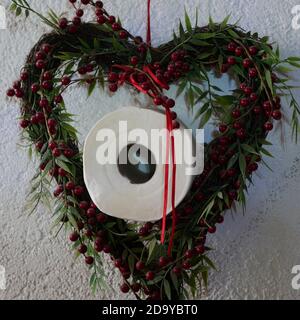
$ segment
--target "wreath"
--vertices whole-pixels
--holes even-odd
[[[35,12],[25,0],[13,0],[11,7],[19,16],[23,11],[27,15],[32,11],[54,30],[44,35],[32,49],[21,72],[20,77],[7,92],[7,96],[20,98],[22,102],[20,124],[23,136],[40,159],[40,165],[33,179],[29,202],[35,209],[40,202],[47,203],[54,182],[55,208],[53,212],[55,223],[59,230],[64,227],[71,233],[69,237],[77,256],[82,256],[93,272],[89,283],[93,290],[105,285],[104,253],[111,258],[111,264],[120,271],[124,281],[119,288],[124,293],[133,292],[137,299],[179,299],[196,294],[199,288],[207,286],[209,271],[215,267],[209,256],[210,249],[206,240],[208,235],[215,233],[218,224],[223,223],[225,210],[234,209],[236,201],[245,206],[245,194],[252,175],[264,161],[262,156],[269,156],[267,135],[273,128],[273,122],[282,119],[281,100],[285,96],[291,109],[293,133],[297,139],[299,106],[293,96],[287,74],[293,67],[300,68],[299,57],[281,59],[279,49],[270,44],[268,37],[259,37],[257,33],[246,32],[235,24],[228,24],[229,16],[221,23],[214,23],[211,18],[205,27],[192,26],[189,16],[185,14],[185,26],[180,22],[178,33],[174,33],[173,40],[156,48],[129,33],[114,16],[108,14],[101,1],[70,0],[75,12],[74,18],[70,20],[50,10],[48,17]],[[82,154],[79,148],[76,129],[72,125],[72,115],[67,111],[63,98],[64,91],[73,84],[85,84],[89,95],[99,86],[115,93],[122,84],[152,96],[154,106],[168,112],[172,122],[172,130],[178,129],[177,114],[171,111],[175,104],[175,100],[164,95],[170,84],[178,85],[177,95],[184,94],[187,105],[190,109],[202,102],[194,117],[200,120],[199,127],[203,128],[212,117],[216,120],[218,131],[212,141],[205,145],[205,168],[202,174],[196,177],[188,194],[176,209],[176,214],[166,219],[165,237],[168,243],[172,237],[173,247],[168,256],[168,244],[160,242],[162,220],[141,225],[111,217],[101,211],[92,203],[84,184],[82,165]],[[212,71],[217,75],[229,73],[239,85],[230,95],[223,95],[219,87],[212,85],[208,74]],[[84,22],[82,17],[89,6],[94,13],[96,22]],[[172,226],[175,221],[177,227],[172,235]]]

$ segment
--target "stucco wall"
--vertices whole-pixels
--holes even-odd
[[[16,18],[7,11],[7,30],[0,30],[0,98],[0,204],[0,265],[5,266],[7,277],[7,289],[0,292],[0,299],[96,299],[107,298],[116,299],[123,298],[118,289],[119,280],[108,268],[108,282],[117,290],[98,293],[95,297],[89,292],[88,277],[89,273],[83,262],[74,260],[64,233],[55,238],[49,232],[52,215],[41,206],[36,214],[29,217],[24,215],[25,196],[36,165],[29,161],[25,151],[16,146],[19,141],[19,130],[17,125],[18,107],[15,102],[10,103],[4,99],[6,89],[17,76],[26,54],[36,41],[47,29],[38,19],[32,16],[25,22],[23,18]],[[300,291],[293,290],[291,286],[291,270],[293,265],[300,264],[300,213],[299,206],[300,178],[300,147],[291,144],[289,137],[289,128],[285,125],[286,139],[285,150],[278,143],[278,132],[270,137],[276,143],[269,149],[277,157],[267,162],[274,168],[272,173],[266,168],[261,168],[254,180],[256,185],[250,188],[247,210],[244,216],[241,209],[234,215],[228,214],[225,223],[209,241],[216,251],[212,254],[219,271],[211,275],[207,299],[300,299]],[[199,6],[200,24],[206,24],[209,12],[215,20],[221,20],[227,13],[232,13],[232,21],[240,19],[240,25],[246,29],[257,31],[262,35],[269,35],[281,45],[282,56],[299,55],[300,49],[300,31],[293,30],[291,26],[292,17],[291,10],[294,5],[300,4],[299,0],[254,0],[250,1],[230,0],[173,0],[167,1],[153,0],[152,12],[153,20],[152,28],[154,43],[158,44],[168,40],[177,26],[179,18],[183,17],[185,5],[189,13],[194,16],[195,8]],[[112,98],[99,92],[86,101],[86,93],[81,89],[71,89],[65,98],[72,112],[78,114],[78,126],[83,138],[98,118],[117,107],[135,103],[135,98],[123,90]],[[103,0],[109,12],[120,16],[124,25],[134,34],[145,35],[146,0],[117,0],[113,1]],[[48,6],[59,12],[66,11],[70,6],[67,0],[39,1],[30,1],[39,11],[46,12]],[[9,1],[5,0],[3,5],[8,6]],[[296,97],[300,100],[299,91]]]

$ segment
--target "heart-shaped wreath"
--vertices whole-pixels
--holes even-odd
[[[290,69],[287,65],[299,68],[299,58],[293,57],[281,60],[278,48],[274,51],[266,36],[262,38],[255,33],[246,32],[236,25],[228,25],[228,18],[218,24],[211,21],[204,27],[192,26],[187,13],[185,17],[185,29],[180,22],[179,31],[170,42],[155,48],[150,45],[150,34],[146,43],[139,37],[134,37],[122,27],[120,22],[106,12],[101,1],[70,0],[77,14],[71,21],[50,11],[49,15],[45,17],[33,10],[25,0],[14,0],[10,8],[18,14],[33,12],[54,29],[51,33],[44,35],[31,51],[21,72],[20,78],[6,94],[10,97],[15,96],[22,99],[20,126],[24,129],[23,135],[35,149],[40,159],[39,169],[33,180],[31,203],[36,207],[40,201],[48,200],[49,190],[54,180],[57,184],[54,194],[56,200],[54,213],[56,225],[63,226],[72,231],[70,238],[78,255],[82,255],[93,272],[90,282],[93,289],[105,284],[102,252],[108,255],[125,280],[119,289],[125,293],[132,291],[137,298],[164,299],[176,299],[195,294],[200,285],[207,285],[209,270],[215,267],[208,257],[209,249],[206,245],[206,235],[215,233],[217,224],[223,222],[224,211],[233,207],[237,200],[244,206],[247,183],[262,160],[263,155],[270,155],[265,148],[268,143],[265,136],[273,129],[273,119],[278,120],[282,118],[280,97],[286,96],[292,110],[293,133],[297,136],[299,107],[292,94],[286,74]],[[163,95],[163,90],[173,83],[178,84],[178,95],[184,92],[190,109],[200,101],[202,105],[195,117],[201,118],[200,127],[204,126],[213,115],[218,122],[219,130],[213,141],[205,145],[205,168],[203,173],[195,178],[191,190],[176,210],[176,214],[166,219],[165,239],[174,241],[172,249],[167,255],[168,247],[159,241],[162,227],[162,220],[141,226],[101,213],[92,202],[84,186],[82,167],[82,155],[78,147],[76,130],[70,123],[73,117],[66,110],[62,94],[71,84],[85,83],[90,95],[98,83],[103,88],[107,81],[110,92],[114,92],[122,85],[134,86],[139,91],[151,96],[156,107],[162,106],[172,119],[172,130],[177,128],[176,113],[169,110],[176,104],[174,100]],[[223,96],[219,88],[211,84],[208,73],[212,70],[217,74],[228,73],[234,76],[239,86],[231,95]],[[83,12],[82,5],[92,7],[97,22],[82,23]]]

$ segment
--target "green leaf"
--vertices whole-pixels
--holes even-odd
[[[202,117],[200,122],[199,125],[199,129],[204,128],[205,124],[209,121],[212,115],[212,109],[210,109],[212,108],[208,109]]]
[[[274,94],[273,85],[271,73],[269,70],[266,70],[265,77],[266,75],[266,80],[269,88],[271,91],[272,95]]]
[[[93,82],[89,85],[88,90],[88,97],[90,97],[94,90],[96,85],[96,81],[94,79]]]
[[[228,169],[232,168],[237,161],[239,157],[239,154],[237,153],[233,155],[230,159],[228,163],[227,169]]]
[[[156,238],[155,238],[151,240],[148,248],[148,256],[147,261],[146,265],[147,264],[152,261],[154,254],[155,256],[155,251],[154,249],[156,248],[156,244],[157,244]]]
[[[220,28],[223,29],[226,27],[229,20],[231,16],[230,14],[228,15],[227,15],[220,25]]]
[[[134,272],[135,260],[134,256],[133,255],[129,255],[128,260],[129,269],[132,274]]]
[[[72,174],[72,171],[65,162],[57,158],[56,157],[55,161],[58,166],[67,172],[71,174]]]
[[[237,39],[241,37],[234,31],[235,30],[229,29],[227,30],[227,31],[232,38]]]
[[[186,27],[189,33],[192,33],[192,27],[191,22],[186,10],[185,11],[185,21]]]
[[[16,16],[19,16],[22,12],[22,8],[21,7],[17,7],[16,12]]]
[[[166,295],[169,301],[170,299],[171,301],[171,289],[169,281],[166,279],[165,278],[163,284],[164,286],[164,290]]]
[[[243,149],[249,153],[259,155],[259,154],[252,146],[245,144],[243,144],[241,145],[242,149]]]
[[[240,170],[242,174],[244,181],[246,178],[246,162],[245,155],[241,153],[240,152],[239,159],[239,164]]]
[[[214,38],[216,35],[216,33],[210,33],[200,32],[202,33],[198,33],[194,35],[194,38],[197,39],[207,39]]]
[[[273,155],[268,151],[264,148],[260,148],[262,149],[260,151],[267,156],[272,157],[273,159]]]
[[[291,61],[300,62],[300,57],[299,57],[291,56],[293,57],[288,57],[288,59],[286,60]]]

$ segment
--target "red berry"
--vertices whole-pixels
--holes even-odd
[[[80,17],[76,16],[72,19],[72,23],[76,26],[79,26],[81,24],[81,20]]]
[[[44,60],[46,56],[44,52],[42,51],[37,51],[35,54],[35,60]]]
[[[61,18],[59,21],[59,27],[62,29],[66,29],[68,25],[68,20],[65,18]]]
[[[235,55],[239,57],[242,56],[243,52],[243,48],[241,47],[237,47],[235,50]]]
[[[139,283],[135,283],[132,285],[132,289],[135,293],[139,292],[140,288],[141,290],[141,285]]]
[[[119,31],[121,28],[120,24],[118,23],[113,23],[112,25],[112,29],[115,31]]]
[[[46,65],[45,61],[43,60],[37,60],[36,64],[34,65],[39,69],[44,69]]]
[[[223,64],[221,67],[221,73],[226,73],[228,71],[229,67],[229,65],[227,64]]]
[[[191,267],[191,263],[187,260],[185,260],[182,265],[182,268],[186,270],[189,270]]]
[[[58,185],[55,190],[54,192],[54,196],[57,197],[61,194],[64,190],[62,185]]]
[[[98,24],[102,25],[106,23],[107,20],[105,16],[103,15],[99,15],[97,18],[97,20]]]
[[[236,131],[236,133],[237,137],[242,140],[246,138],[246,133],[245,129],[242,128]]]
[[[33,93],[37,93],[39,91],[40,87],[41,86],[37,83],[35,83],[31,85],[31,90]]]
[[[55,96],[54,100],[56,104],[58,104],[62,102],[63,102],[63,97],[60,95],[56,95],[58,96]]]
[[[19,123],[20,127],[24,129],[28,127],[30,123],[31,122],[25,119],[22,119]]]
[[[241,113],[239,109],[236,109],[232,111],[232,114],[233,118],[237,119],[238,118],[241,116]]]
[[[159,258],[159,265],[160,267],[164,267],[169,263],[169,259],[163,256]]]
[[[194,255],[194,251],[192,250],[187,250],[184,255],[186,257],[184,258],[191,259]]]
[[[247,58],[243,60],[243,66],[244,68],[248,68],[252,65],[252,61],[248,58]]]
[[[255,46],[251,46],[249,49],[250,56],[251,55],[253,56],[257,54],[258,50]]]
[[[119,36],[121,39],[127,39],[128,35],[128,34],[125,30],[121,30],[123,31],[120,31]]]
[[[78,252],[82,254],[85,254],[87,251],[87,246],[83,244],[81,244],[78,249]]]
[[[78,30],[78,26],[74,24],[71,24],[68,29],[68,32],[72,34],[76,33]]]
[[[90,265],[94,263],[94,258],[90,256],[86,256],[85,259],[86,264]]]
[[[261,113],[261,107],[259,106],[255,106],[253,109],[253,111],[256,115]]]
[[[227,50],[233,52],[235,51],[237,46],[234,42],[230,42],[227,47]]]
[[[220,214],[217,218],[217,223],[222,224],[224,221],[224,217],[221,215]]]
[[[37,112],[35,115],[35,116],[37,119],[39,123],[44,123],[45,121],[44,113],[42,112]]]
[[[121,292],[124,293],[128,293],[130,289],[128,285],[125,283],[123,283],[120,287]]]
[[[272,117],[276,120],[280,120],[282,118],[282,114],[280,110],[274,110],[272,113]]]
[[[141,271],[145,268],[145,266],[144,262],[140,261],[138,261],[135,266],[136,268],[136,270]]]
[[[110,72],[108,76],[108,81],[113,83],[118,81],[119,77],[117,73],[113,72]]]
[[[55,127],[57,124],[56,120],[51,118],[49,118],[47,122],[48,126],[51,127]]]
[[[63,151],[65,157],[66,156],[68,158],[72,158],[74,155],[74,151],[73,150],[68,148],[69,149],[67,149]]]
[[[52,48],[50,44],[46,43],[44,43],[41,48],[46,54],[50,53],[50,52]]]
[[[96,212],[94,208],[89,208],[87,211],[87,216],[90,218],[94,217],[96,214]]]
[[[61,80],[61,83],[66,86],[70,84],[71,80],[70,77],[66,76],[63,76]]]
[[[226,125],[227,124],[220,124],[219,127],[219,131],[222,133],[226,132],[228,128]]]
[[[109,86],[109,90],[112,92],[116,92],[118,89],[118,85],[115,83],[111,83]]]
[[[172,270],[173,273],[178,276],[181,275],[182,271],[180,267],[174,267]]]
[[[69,238],[71,240],[69,241],[76,242],[79,238],[79,236],[77,232],[75,232],[71,234]]]
[[[235,57],[231,56],[232,57],[228,57],[227,62],[229,65],[233,65],[236,64],[236,60]]]
[[[84,15],[84,11],[82,9],[78,9],[76,12],[76,16],[78,17],[82,17]]]
[[[208,233],[212,234],[216,232],[216,228],[214,225],[213,227],[209,227],[208,229]]]
[[[111,246],[107,245],[106,244],[103,248],[103,251],[108,254],[112,252],[112,250]]]
[[[140,59],[136,56],[132,56],[130,59],[130,63],[134,66],[136,66],[138,64],[139,60]]]
[[[230,191],[229,193],[228,191],[228,196],[230,200],[236,200],[237,198],[237,192],[235,191]],[[216,229],[214,226],[215,230],[214,232],[210,232],[210,233],[214,233],[216,230]]]
[[[21,89],[15,89],[15,96],[18,98],[22,98],[24,95],[24,91]]]
[[[167,99],[164,104],[165,107],[169,108],[173,108],[175,105],[175,101],[172,99]]]
[[[116,22],[116,18],[113,16],[109,16],[108,20],[109,24],[114,24]]]
[[[20,78],[22,81],[26,81],[29,77],[29,73],[27,71],[23,71],[20,76]]]
[[[120,268],[122,265],[122,260],[120,259],[116,259],[114,262],[114,264],[116,268]]]
[[[15,92],[13,88],[9,88],[11,89],[8,89],[6,93],[8,97],[13,97],[15,94]]]
[[[246,107],[249,106],[250,102],[251,101],[247,98],[243,98],[240,100],[240,104],[242,107]]]
[[[258,97],[256,93],[251,93],[250,95],[250,99],[253,103],[254,102],[258,100]]]
[[[101,1],[96,1],[95,4],[96,8],[103,8],[103,2]]]
[[[89,206],[88,202],[86,201],[81,201],[79,204],[80,209],[83,209],[84,210],[88,208]]]
[[[255,68],[250,68],[249,71],[249,76],[252,78],[256,78],[258,74],[257,69]]]
[[[61,151],[57,148],[56,148],[52,151],[52,155],[55,157],[59,157],[61,155]]]
[[[244,90],[243,90],[246,95],[248,95],[252,94],[253,90],[251,87],[245,87]]]
[[[42,88],[46,90],[51,90],[53,89],[53,85],[51,81],[46,80],[42,82]]]
[[[266,122],[264,125],[264,129],[267,131],[271,131],[273,128],[273,124],[270,122]]]
[[[49,142],[49,146],[48,144],[50,150],[54,151],[53,150],[56,148],[57,148],[57,143],[53,141]]]
[[[74,190],[74,194],[77,196],[81,196],[84,192],[84,188],[81,186],[76,186]]]
[[[160,96],[156,96],[153,100],[155,105],[160,106],[158,105],[162,105],[163,101],[163,100]]]
[[[153,280],[155,276],[154,272],[150,271],[149,270],[146,274],[146,280],[148,281],[152,281]]]
[[[146,227],[141,227],[139,230],[139,235],[142,237],[144,237],[148,235],[149,233],[148,229],[144,228]]]
[[[107,216],[103,213],[99,213],[101,214],[98,214],[96,218],[99,223],[105,223],[107,220]]]
[[[76,187],[75,186],[74,182],[70,181],[68,182],[67,182],[65,186],[66,190],[72,190]]]
[[[201,255],[204,254],[205,251],[205,247],[203,245],[199,245],[195,247],[195,252],[196,250],[197,254]]]
[[[58,170],[58,175],[62,177],[64,177],[68,174],[67,173],[64,169],[60,168]]]

